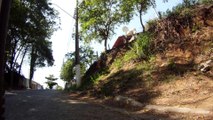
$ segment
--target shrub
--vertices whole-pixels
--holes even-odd
[[[198,0],[198,3],[201,4],[212,4],[213,2],[213,0]]]
[[[57,84],[56,90],[62,91],[63,89],[63,87],[62,87],[58,85]]]
[[[181,15],[181,13],[185,16],[192,14],[190,11],[190,7],[196,4],[197,4],[197,2],[193,0],[189,0],[191,1],[187,1],[183,3],[181,3],[176,6],[171,9],[173,10],[169,10],[169,9],[165,12],[163,12],[163,17],[177,16]]]
[[[150,20],[147,22],[146,27],[147,29],[152,31],[153,30],[154,30],[157,25],[158,20],[157,19],[153,19],[151,20]],[[162,19],[162,17],[159,18]]]
[[[84,80],[84,81],[79,89],[82,90],[87,89],[91,87],[92,87],[99,82],[100,79],[101,81],[101,77],[104,75],[109,74],[108,68],[103,68],[105,69],[102,69],[99,71],[95,73],[90,75],[88,79]]]
[[[131,50],[127,52],[124,56],[123,61],[126,62],[130,61],[137,58],[137,56],[134,51]]]
[[[69,92],[70,91],[75,91],[79,90],[79,86],[78,88],[77,85],[73,85],[69,87],[64,89],[64,90]]]
[[[134,52],[137,57],[137,58],[142,59],[147,59],[149,56],[151,52],[150,47],[151,40],[152,36],[150,33],[146,32],[144,33],[141,34],[141,36],[140,34],[138,38],[133,45],[134,46],[130,49],[133,51],[134,51]]]
[[[91,84],[96,84],[98,81],[101,75],[102,74],[97,73],[95,74],[91,76],[90,75],[90,80]]]
[[[123,62],[122,58],[118,58],[113,62],[112,66],[118,68],[118,69],[122,67],[123,66]]]

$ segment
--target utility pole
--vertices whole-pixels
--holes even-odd
[[[79,41],[78,26],[78,15],[79,17],[78,13],[79,15],[78,10],[78,0],[76,0],[76,24],[75,28],[76,26],[75,30],[76,28],[75,39],[75,74],[77,87],[79,87],[81,84],[81,77],[80,68],[80,64],[79,49]]]
[[[78,0],[76,0],[76,4],[75,15],[74,17],[71,15],[66,11],[62,8],[56,4],[53,3],[53,5],[54,5],[60,9],[72,18],[76,19],[75,20],[75,66],[73,70],[75,73],[76,84],[78,88],[81,84],[81,77],[80,68],[80,64],[79,49],[79,41],[78,26],[78,17],[79,19],[78,15],[79,17],[78,12]]]
[[[4,92],[5,94],[4,85],[4,71],[5,59],[4,61],[5,53],[5,48],[7,33],[9,18],[10,9],[12,1],[13,0],[0,0],[0,120],[4,120],[3,114],[4,112],[4,106],[3,108],[4,102]]]

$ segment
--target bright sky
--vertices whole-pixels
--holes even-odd
[[[50,75],[51,74],[52,74],[60,80],[56,80],[60,86],[64,87],[64,83],[60,78],[60,70],[63,63],[64,56],[67,52],[74,51],[75,47],[75,42],[72,38],[72,34],[74,29],[74,19],[72,18],[63,11],[65,11],[72,15],[74,14],[75,2],[77,0],[63,0],[63,2],[60,0],[51,0],[53,4],[52,6],[59,12],[59,16],[61,19],[61,29],[55,32],[51,38],[52,43],[53,54],[55,61],[54,66],[52,67],[39,68],[35,71],[33,80],[41,84],[46,88],[46,83],[45,85],[46,80],[45,77]],[[120,25],[116,31],[116,35],[111,38],[113,39],[109,41],[110,47],[112,47],[117,37],[123,35],[122,28],[124,26],[126,26],[131,29],[132,28],[136,28],[137,32],[138,32],[142,31],[138,16],[137,16],[127,25]],[[157,11],[167,11],[165,10],[170,9],[175,5],[183,1],[181,0],[168,0],[171,2],[166,3],[162,3],[163,0],[156,0],[157,2]],[[153,9],[151,8],[145,16],[144,19],[146,21],[148,20],[156,17],[156,15]],[[29,62],[25,61],[23,72],[24,76],[28,78],[29,78]],[[104,45],[102,44],[93,43],[94,50],[99,52],[99,53],[104,50]],[[63,10],[59,9],[62,8]]]

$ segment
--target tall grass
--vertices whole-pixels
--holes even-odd
[[[142,33],[142,34],[138,36],[138,38],[133,45],[131,49],[131,51],[133,51],[139,60],[140,59],[146,59],[150,56],[151,52],[150,46],[152,37],[151,33],[147,32],[146,32]]]

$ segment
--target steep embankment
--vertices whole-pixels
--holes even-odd
[[[195,108],[205,108],[209,110],[213,110],[213,54],[213,4],[209,5],[199,5],[183,9],[177,13],[173,13],[164,18],[155,21],[150,24],[148,32],[141,35],[147,35],[147,33],[151,33],[151,38],[148,50],[149,54],[143,53],[147,56],[138,58],[134,56],[137,52],[133,53],[130,46],[125,46],[109,51],[101,56],[100,60],[93,64],[86,74],[83,79],[85,84],[90,86],[84,87],[89,95],[99,97],[107,97],[112,98],[115,96],[120,95],[133,98],[140,102],[145,104],[149,103],[152,104],[185,106]]]

